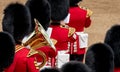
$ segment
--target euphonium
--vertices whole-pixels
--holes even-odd
[[[50,39],[48,35],[40,23],[35,19],[36,27],[34,31],[27,37],[23,40],[22,44],[25,46],[29,46],[30,48],[35,49],[39,48],[43,46],[51,46],[55,51],[56,49],[54,45],[57,41],[53,39]]]
[[[30,48],[30,52],[28,53],[28,57],[32,55],[37,53],[38,54],[42,57],[43,61],[42,62],[39,66],[39,68],[43,67],[46,63],[46,55],[42,52],[35,49],[42,47],[43,46],[51,46],[51,48],[54,48],[52,49],[56,51],[55,47],[53,43],[53,42],[56,43],[57,41],[56,40],[52,40],[51,42],[51,40],[42,26],[39,22],[35,19],[36,26],[34,31],[28,36],[23,39],[22,44],[24,46],[26,46]]]

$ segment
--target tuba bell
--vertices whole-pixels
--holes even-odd
[[[56,52],[56,49],[54,45],[54,43],[55,45],[57,41],[53,39],[50,39],[48,35],[42,26],[38,21],[39,20],[34,19],[36,24],[35,30],[28,36],[23,39],[22,43],[24,46],[28,46],[33,49],[35,49],[39,48],[43,46],[51,46]]]
[[[28,36],[25,37],[22,41],[22,45],[27,47],[30,48],[30,52],[28,53],[28,57],[32,54],[36,54],[36,53],[40,55],[42,57],[43,61],[42,62],[38,67],[39,69],[45,65],[46,63],[46,55],[42,52],[35,49],[37,49],[42,47],[43,46],[49,46],[54,50],[56,51],[56,49],[54,45],[54,43],[55,45],[57,41],[53,39],[51,40],[46,32],[42,26],[38,21],[39,20],[34,19],[35,21],[36,26],[34,31]]]

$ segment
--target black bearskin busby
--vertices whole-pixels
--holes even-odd
[[[0,72],[2,72],[5,67],[6,69],[9,65],[10,67],[10,65],[13,61],[15,52],[15,43],[14,39],[11,34],[10,34],[6,32],[0,32]]]
[[[77,3],[83,0],[69,0],[70,4],[70,7],[78,6]]]
[[[50,24],[51,14],[51,10],[49,2],[46,0],[28,0],[25,5],[30,9],[32,21],[32,27],[31,31],[33,31],[35,27],[35,23],[34,18],[36,18],[41,24],[46,31],[47,29],[48,28]]]
[[[114,54],[112,50],[109,45],[102,43],[97,43],[95,44],[94,44],[88,48],[87,53],[86,51],[85,64],[87,64],[92,70],[92,72],[113,72],[114,68]]]
[[[120,25],[116,24],[114,25],[106,32],[106,36],[104,42],[109,45],[112,49],[114,53],[114,59],[115,67],[120,67],[120,32],[119,34],[120,30]]]
[[[91,70],[87,65],[82,63],[83,62],[77,61],[71,61],[66,63],[60,68],[62,72],[91,72]]]
[[[55,22],[57,22],[58,20],[58,22],[65,19],[67,16],[69,12],[69,0],[48,0],[51,6],[51,20]]]
[[[4,16],[2,22],[3,20],[2,25],[3,32],[4,31],[6,31],[13,35],[14,38],[17,43],[17,40],[22,40],[24,36],[29,34],[30,33],[31,23],[31,18],[29,9],[25,6],[19,3],[12,3],[8,5],[4,10]]]
[[[41,72],[62,72],[57,68],[45,68],[40,71]]]

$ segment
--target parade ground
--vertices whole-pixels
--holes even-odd
[[[93,15],[91,17],[92,22],[90,27],[85,29],[85,32],[89,34],[88,46],[89,46],[95,43],[99,42],[103,42],[104,40],[105,35],[107,30],[113,25],[116,24],[120,24],[120,0],[83,0],[82,4],[80,5],[83,6],[84,6],[92,10],[93,11]],[[2,18],[4,14],[3,13],[4,8],[10,3],[12,3],[19,2],[24,4],[26,1],[27,0],[0,0],[0,31],[2,31],[1,27],[2,28],[1,22],[2,24]]]

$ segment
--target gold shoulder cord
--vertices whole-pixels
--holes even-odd
[[[24,48],[24,46],[20,45],[16,45],[15,48],[15,53]]]
[[[87,9],[87,17],[86,15],[87,19],[89,17],[93,14],[93,11],[89,9]]]
[[[69,37],[74,34],[76,30],[74,29],[76,28],[70,27],[69,28],[69,32],[68,37]]]
[[[80,8],[86,10],[87,12],[86,18],[90,17],[93,13],[93,11],[85,7],[81,7],[83,6],[78,5]]]
[[[69,30],[68,37],[69,37],[74,34],[75,30],[75,28],[71,27],[69,27],[69,26],[65,24],[61,24],[60,26],[61,28],[65,28]]]

